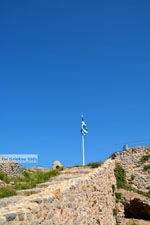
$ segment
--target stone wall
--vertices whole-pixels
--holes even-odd
[[[9,225],[60,225],[116,225],[116,221],[123,221],[124,217],[124,209],[122,203],[117,203],[112,189],[112,185],[116,185],[116,180],[114,173],[115,164],[120,163],[126,172],[128,183],[131,183],[133,187],[147,192],[150,185],[150,172],[144,170],[144,165],[150,164],[150,162],[141,160],[142,156],[150,154],[150,147],[137,147],[121,152],[115,153],[115,159],[109,159],[103,163],[101,167],[92,170],[92,172],[81,177],[65,180],[60,183],[54,183],[39,193],[26,197],[22,197],[20,202],[13,201],[15,202],[0,209],[0,224]],[[119,204],[119,210],[116,219],[113,213],[118,206],[117,204]]]
[[[11,178],[12,177],[19,177],[23,175],[24,173],[23,174],[23,169],[19,166],[17,162],[11,161],[7,161],[9,162],[0,162],[0,172],[3,172],[7,174],[7,176]]]
[[[116,185],[116,180],[114,174],[115,160],[108,159],[100,168],[95,169],[90,173],[81,178],[75,178],[68,181],[64,181],[60,184],[49,186],[44,190],[38,194],[35,194],[24,198],[21,203],[15,204],[1,209],[0,214],[0,224],[23,225],[27,224],[32,225],[36,225],[40,224],[45,225],[115,225],[116,223],[115,217],[113,215],[113,210],[115,207],[115,200],[112,189],[112,185]]]
[[[144,168],[145,165],[150,164],[150,161],[142,161],[141,159],[143,155],[147,155],[150,154],[150,146],[140,147],[140,146],[138,147],[129,149],[115,154],[116,156],[115,161],[119,162],[125,170],[126,172],[128,184],[132,184],[132,186],[140,190],[144,191],[148,191],[148,187],[150,187],[150,172],[149,170],[145,171]]]

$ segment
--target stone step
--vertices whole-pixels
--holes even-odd
[[[70,175],[72,176],[67,176],[63,177],[65,176],[59,177],[57,178],[56,176],[55,179],[50,180],[50,182],[40,183],[42,184],[37,184],[36,187],[40,188],[44,188],[50,186],[59,184],[66,180],[68,180],[80,177],[81,176]]]
[[[61,181],[71,179],[73,179],[81,176],[78,174],[61,174],[57,176],[50,179],[50,181]]]
[[[55,185],[60,183],[62,182],[44,182],[46,183],[41,183],[36,185],[37,188],[42,188],[40,189],[45,188],[49,186]]]
[[[42,186],[41,188],[36,187],[36,188],[29,189],[21,190],[16,191],[17,195],[21,196],[19,195],[23,196],[26,196],[32,194],[37,193],[43,190]]]
[[[83,168],[85,169],[78,168],[78,169],[75,168],[71,169],[68,168],[64,169],[62,172],[61,170],[61,174],[86,174],[91,172],[93,170],[91,169],[87,169]]]
[[[0,208],[2,208],[8,206],[10,204],[14,204],[19,202],[24,198],[20,196],[13,196],[11,197],[7,197],[0,199]]]
[[[61,174],[55,177],[51,178],[49,182],[41,183],[42,184],[37,184],[36,187],[40,188],[44,188],[50,186],[59,184],[66,180],[68,180],[76,178],[83,176],[84,175],[79,173],[77,174],[68,173],[64,173],[64,171],[62,171]]]
[[[20,190],[16,191],[17,195],[17,196],[8,197],[6,198],[0,199],[0,208],[2,208],[8,206],[12,204],[14,205],[14,204],[19,202],[22,201],[25,196],[29,196],[28,195],[40,192],[45,188],[49,186],[50,186],[50,189],[54,184],[54,186],[57,185],[61,184],[63,181],[77,178],[82,176],[85,174],[86,174],[90,173],[93,169],[86,168],[80,167],[76,167],[78,168],[65,168],[62,172],[61,170],[60,175],[54,177],[49,180],[51,181],[39,184],[36,185],[36,188],[30,189]]]

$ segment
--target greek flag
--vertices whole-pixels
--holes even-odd
[[[83,115],[82,117],[81,128],[81,132],[83,136],[84,136],[88,133],[86,124],[83,118]]]

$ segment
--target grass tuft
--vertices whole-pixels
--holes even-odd
[[[112,184],[112,188],[113,194],[115,192],[116,188],[114,184]]]
[[[150,165],[145,165],[144,168],[145,171],[150,170]]]
[[[9,180],[6,174],[7,173],[5,173],[1,171],[0,172],[0,180],[4,181],[5,183],[9,183]]]
[[[113,208],[113,216],[117,216],[118,212],[119,211],[115,208]]]
[[[13,196],[16,195],[16,190],[13,188],[9,186],[5,186],[7,187],[0,187],[0,198]]]
[[[148,161],[150,158],[150,154],[146,155],[143,155],[141,159],[143,161]]]
[[[117,200],[121,200],[122,194],[118,192],[115,192],[115,196]]]
[[[43,183],[49,180],[50,178],[58,175],[60,170],[62,170],[62,168],[59,169],[46,171],[33,171],[29,169],[24,169],[24,176],[16,178],[8,178],[6,174],[2,172],[0,172],[0,179],[6,183],[10,183],[12,181],[15,183],[13,184],[15,185],[11,186],[0,187],[0,198],[7,197],[11,196],[16,195],[16,190],[20,190],[31,189],[37,186],[36,185],[36,184]]]
[[[121,165],[117,163],[114,171],[115,173],[117,185],[117,188],[123,188],[126,184],[126,175],[125,171],[121,166]]]
[[[37,185],[35,184],[43,183],[47,181],[52,177],[57,176],[59,174],[59,170],[57,169],[58,170],[42,171],[35,171],[33,172],[29,171],[25,171],[25,173],[24,177],[19,177],[21,178],[14,179],[15,184],[15,188],[16,190],[20,190],[33,188]]]
[[[101,166],[102,164],[102,162],[95,162],[87,164],[87,166],[91,167],[92,168],[97,168]]]

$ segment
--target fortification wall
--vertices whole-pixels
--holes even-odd
[[[142,161],[141,158],[144,156],[142,155],[146,155],[150,154],[150,146],[140,147],[140,146],[138,147],[129,149],[115,154],[116,156],[115,161],[119,162],[125,170],[126,172],[128,184],[132,184],[132,186],[140,190],[144,191],[148,191],[148,187],[150,187],[150,170],[144,170],[144,166],[150,164],[150,160],[146,161]]]
[[[35,225],[39,224],[48,225],[110,225],[116,225],[115,217],[113,215],[113,210],[115,207],[115,199],[113,195],[112,188],[112,184],[116,185],[116,180],[114,174],[115,160],[108,159],[101,167],[96,169],[92,172],[85,176],[81,178],[76,178],[68,181],[64,181],[60,184],[47,187],[46,189],[38,194],[35,194],[24,198],[20,204],[19,203],[9,207],[1,209],[0,214],[0,224],[22,225],[24,224]]]
[[[19,166],[17,162],[12,161],[4,162],[0,161],[0,172],[3,172],[7,174],[7,176],[11,178],[12,177],[19,177],[23,175],[24,174],[23,169]]]

